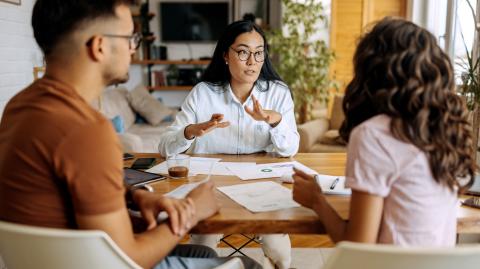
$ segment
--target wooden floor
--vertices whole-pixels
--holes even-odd
[[[291,242],[292,244],[292,248],[323,248],[334,247],[333,243],[328,236],[324,235],[290,235]],[[248,241],[248,239],[241,235],[233,235],[228,237],[227,241],[236,247],[239,247]],[[247,245],[247,247],[261,247],[256,243],[252,242]],[[229,247],[225,243],[221,242],[218,247]],[[182,243],[188,243],[188,236],[182,240]]]

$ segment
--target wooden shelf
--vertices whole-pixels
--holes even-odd
[[[147,87],[148,90],[157,91],[188,91],[190,90],[195,86],[191,85],[193,86],[152,86]]]
[[[210,60],[134,60],[133,59],[132,64],[147,65],[195,65],[208,65],[210,62]]]

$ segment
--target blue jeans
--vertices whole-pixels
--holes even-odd
[[[218,257],[215,251],[209,247],[198,245],[177,245],[168,256],[163,259],[160,263],[156,265],[153,269],[210,269],[220,265],[228,261],[232,257]],[[244,268],[261,269],[260,265],[252,259],[248,257],[239,257],[244,265]]]

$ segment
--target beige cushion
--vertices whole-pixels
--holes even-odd
[[[164,105],[152,96],[144,86],[140,85],[130,92],[127,97],[133,109],[148,121],[151,125],[157,125],[161,123],[166,117],[174,115],[175,111],[171,109]]]
[[[344,120],[344,115],[342,106],[343,100],[343,96],[339,95],[335,95],[334,98],[333,103],[330,120],[330,124],[329,128],[333,130],[339,130]]]
[[[111,119],[116,116],[120,116],[123,120],[125,129],[128,129],[134,123],[135,119],[135,115],[130,106],[127,100],[128,90],[124,88],[117,88],[113,89],[109,89],[104,92],[100,100],[96,100],[92,105],[108,118]]]
[[[337,130],[328,130],[320,137],[319,142],[323,144],[330,145],[346,145],[345,141],[339,136],[339,131]]]

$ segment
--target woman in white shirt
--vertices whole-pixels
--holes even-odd
[[[188,150],[194,154],[247,154],[261,152],[275,152],[281,156],[287,157],[298,153],[299,139],[294,116],[294,106],[290,91],[275,71],[268,56],[268,45],[264,34],[260,28],[250,21],[238,21],[229,25],[216,45],[212,61],[206,70],[202,82],[195,86],[185,100],[174,122],[160,137],[159,152],[164,156],[184,152]],[[290,264],[290,241],[288,235],[260,235],[260,240],[265,253],[278,268],[288,268]],[[219,237],[192,235],[192,241],[196,243],[200,242],[215,248]]]

